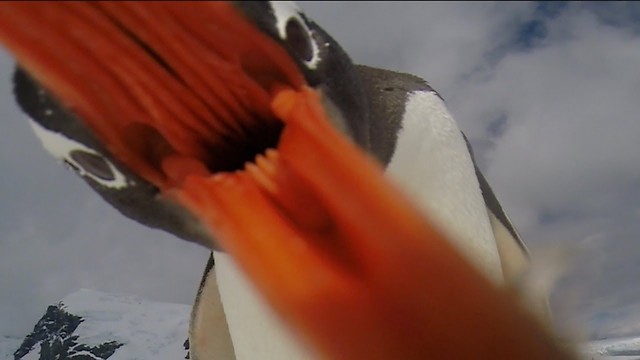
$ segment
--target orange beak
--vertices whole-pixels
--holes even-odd
[[[570,359],[552,337],[516,304],[516,300],[477,273],[450,244],[383,175],[381,167],[332,126],[321,104],[321,95],[305,84],[304,76],[284,49],[254,26],[230,4],[215,2],[88,2],[14,3],[0,4],[0,39],[34,77],[59,98],[104,144],[115,159],[160,189],[161,193],[195,214],[211,231],[221,247],[229,252],[274,308],[305,342],[325,357],[340,359]]]

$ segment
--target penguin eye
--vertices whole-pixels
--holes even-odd
[[[134,180],[129,178],[122,172],[102,154],[73,139],[69,138],[63,134],[46,128],[36,121],[30,121],[30,125],[46,150],[55,158],[61,161],[67,166],[75,171],[78,175],[89,178],[101,185],[107,188],[114,189],[120,189],[135,184]]]
[[[74,161],[76,165],[82,168],[86,172],[94,176],[99,179],[107,181],[111,181],[115,180],[115,175],[112,170],[110,165],[106,161],[105,159],[98,155],[81,150],[73,150],[69,153],[69,157]]]
[[[321,53],[319,45],[313,35],[314,31],[310,29],[310,23],[307,22],[303,13],[299,7],[293,2],[285,1],[269,1],[275,20],[275,26],[279,37],[288,47],[292,54],[299,58],[309,70],[316,70],[321,59]]]
[[[298,19],[293,17],[288,20],[285,28],[286,40],[287,43],[298,57],[307,62],[311,61],[313,58],[313,49],[310,36],[308,32]]]

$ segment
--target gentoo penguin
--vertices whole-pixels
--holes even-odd
[[[228,252],[230,256],[216,254],[216,277],[204,276],[194,313],[191,337],[195,358],[281,358],[315,356],[352,359],[425,358],[565,359],[570,357],[509,293],[499,288],[506,278],[519,275],[526,257],[522,243],[475,165],[462,135],[436,92],[417,77],[354,65],[336,42],[292,4],[271,2],[195,3],[87,3],[0,4],[0,39],[23,67],[15,76],[16,95],[23,109],[33,118],[32,126],[49,151],[78,172],[102,197],[127,216],[146,225],[164,229],[184,239]],[[304,346],[298,348],[286,335],[275,343],[269,341],[271,321],[247,316],[257,304],[256,290]],[[253,320],[264,321],[255,331]],[[383,176],[383,165],[392,181]]]

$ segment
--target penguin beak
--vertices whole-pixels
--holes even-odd
[[[231,254],[264,296],[306,343],[328,358],[362,359],[417,358],[567,359],[547,332],[519,308],[510,296],[494,287],[468,264],[391,183],[384,178],[382,168],[335,128],[322,107],[322,95],[305,84],[304,76],[284,49],[260,31],[229,3],[55,2],[45,4],[16,3],[0,5],[0,38],[28,71],[75,113],[118,161],[160,189],[161,196],[174,200],[196,215],[209,229],[219,246]]]

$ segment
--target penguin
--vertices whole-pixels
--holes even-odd
[[[167,4],[48,4],[46,12],[30,4],[0,5],[0,39],[20,63],[14,78],[15,96],[45,148],[74,171],[122,214],[149,227],[163,229],[184,240],[196,242],[214,250],[198,290],[191,321],[190,340],[192,358],[308,358],[316,355],[333,358],[379,358],[468,357],[481,353],[488,358],[570,358],[548,333],[501,286],[521,276],[529,261],[525,245],[474,162],[471,148],[438,94],[426,81],[411,75],[353,64],[339,44],[290,2],[250,2]],[[509,344],[488,348],[482,344],[500,339]],[[72,23],[85,31],[66,32],[64,23]],[[492,332],[477,327],[491,320]],[[460,329],[474,332],[460,339]]]

